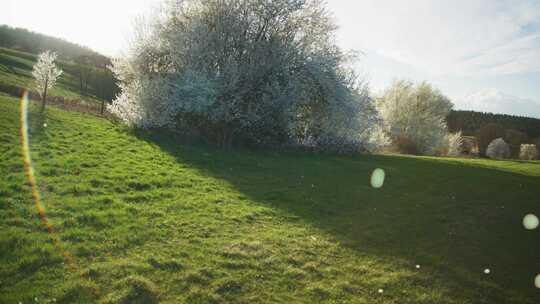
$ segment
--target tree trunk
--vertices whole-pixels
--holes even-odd
[[[46,80],[44,90],[42,97],[42,106],[41,111],[43,112],[45,110],[47,98],[48,84],[48,80]]]
[[[80,68],[79,72],[79,76],[80,90],[80,94],[83,95],[83,74],[82,67],[78,67]]]
[[[233,144],[234,134],[235,133],[233,128],[225,125],[223,130],[221,146],[223,149],[227,150],[231,149]]]
[[[86,75],[85,82],[84,91],[84,95],[87,96],[88,96],[88,84],[90,72],[89,71]]]

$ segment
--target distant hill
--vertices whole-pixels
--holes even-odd
[[[449,129],[453,132],[461,131],[466,135],[475,135],[476,131],[483,126],[489,123],[495,123],[500,125],[506,129],[513,129],[525,133],[531,138],[536,138],[540,137],[540,119],[525,117],[502,114],[498,114],[470,111],[452,111],[447,119]]]
[[[0,64],[4,66],[0,73],[8,73],[12,76],[0,75],[0,85],[4,85],[0,90],[12,92],[17,90],[12,88],[6,89],[6,85],[22,87],[23,83],[27,89],[32,79],[30,72],[36,55],[46,50],[50,50],[57,53],[60,65],[66,74],[62,78],[60,87],[69,88],[68,90],[57,90],[58,96],[72,98],[77,95],[80,100],[98,99],[111,101],[118,91],[115,79],[107,67],[111,64],[111,59],[86,47],[58,38],[34,32],[21,28],[15,28],[5,25],[0,25]]]
[[[111,72],[103,66],[99,67],[94,66],[89,63],[84,64],[68,60],[58,59],[57,64],[64,72],[61,76],[56,86],[51,92],[51,96],[59,96],[70,99],[101,103],[102,100],[109,101],[113,99],[118,90],[113,76]],[[15,50],[0,47],[0,91],[13,95],[19,95],[22,88],[32,90],[34,86],[34,80],[31,74],[34,63],[37,61],[37,55]]]
[[[81,57],[92,58],[93,65],[99,65],[99,63],[109,61],[107,57],[96,52],[87,47],[81,46],[77,44],[69,42],[63,39],[50,36],[34,32],[21,28],[15,28],[5,25],[0,25],[0,47],[9,48],[33,54],[37,54],[45,50],[51,50],[56,52],[61,59],[77,61]]]

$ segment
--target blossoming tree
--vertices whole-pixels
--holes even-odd
[[[409,81],[402,80],[394,82],[392,86],[385,91],[382,97],[377,100],[377,108],[383,121],[385,130],[394,140],[402,138],[406,139],[416,146],[415,149],[422,154],[430,154],[435,153],[435,150],[445,144],[447,134],[446,117],[452,109],[453,105],[451,101],[427,83],[421,83],[416,85]]]
[[[41,97],[42,101],[42,110],[45,109],[48,91],[55,86],[57,80],[62,73],[61,69],[57,67],[55,61],[57,57],[56,53],[48,51],[45,51],[39,55],[38,60],[35,65],[34,63],[32,74],[35,79],[35,87]]]
[[[365,83],[356,76],[348,65],[354,57],[338,48],[334,39],[336,27],[322,1],[316,0],[287,0],[277,1],[255,0],[177,0],[168,2],[150,18],[138,23],[136,34],[127,54],[115,62],[113,69],[123,91],[110,107],[110,111],[128,124],[143,128],[166,127],[179,131],[194,129],[219,145],[230,146],[233,141],[261,145],[314,143],[318,146],[333,145],[360,145],[370,124],[368,91]]]

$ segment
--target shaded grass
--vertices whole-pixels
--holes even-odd
[[[49,108],[44,118],[33,112],[30,116],[32,153],[48,214],[67,251],[76,258],[78,269],[71,272],[38,220],[22,170],[18,133],[18,109],[16,99],[0,97],[0,302],[30,302],[36,297],[45,301],[53,299],[66,303],[133,303],[137,301],[169,303],[267,303],[271,302],[384,303],[538,303],[540,294],[533,284],[534,277],[539,271],[539,231],[524,231],[520,221],[526,213],[540,213],[540,164],[531,163],[399,156],[358,156],[348,157],[314,154],[261,152],[242,150],[226,152],[207,147],[178,145],[173,135],[132,132],[97,118]],[[385,186],[378,191],[369,186],[370,174],[374,168],[383,168],[387,174]],[[483,273],[484,268],[491,268],[490,276]]]

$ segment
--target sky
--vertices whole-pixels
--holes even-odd
[[[339,26],[336,38],[342,48],[362,52],[356,68],[369,80],[373,92],[379,94],[396,79],[409,79],[413,81],[427,81],[439,89],[453,101],[457,109],[473,110],[529,116],[540,118],[540,0],[409,0],[328,0],[327,4]],[[23,28],[62,38],[91,48],[106,55],[115,56],[125,47],[133,25],[133,18],[143,14],[158,4],[161,0],[99,0],[85,1],[63,0],[2,0],[0,7],[0,23]]]

